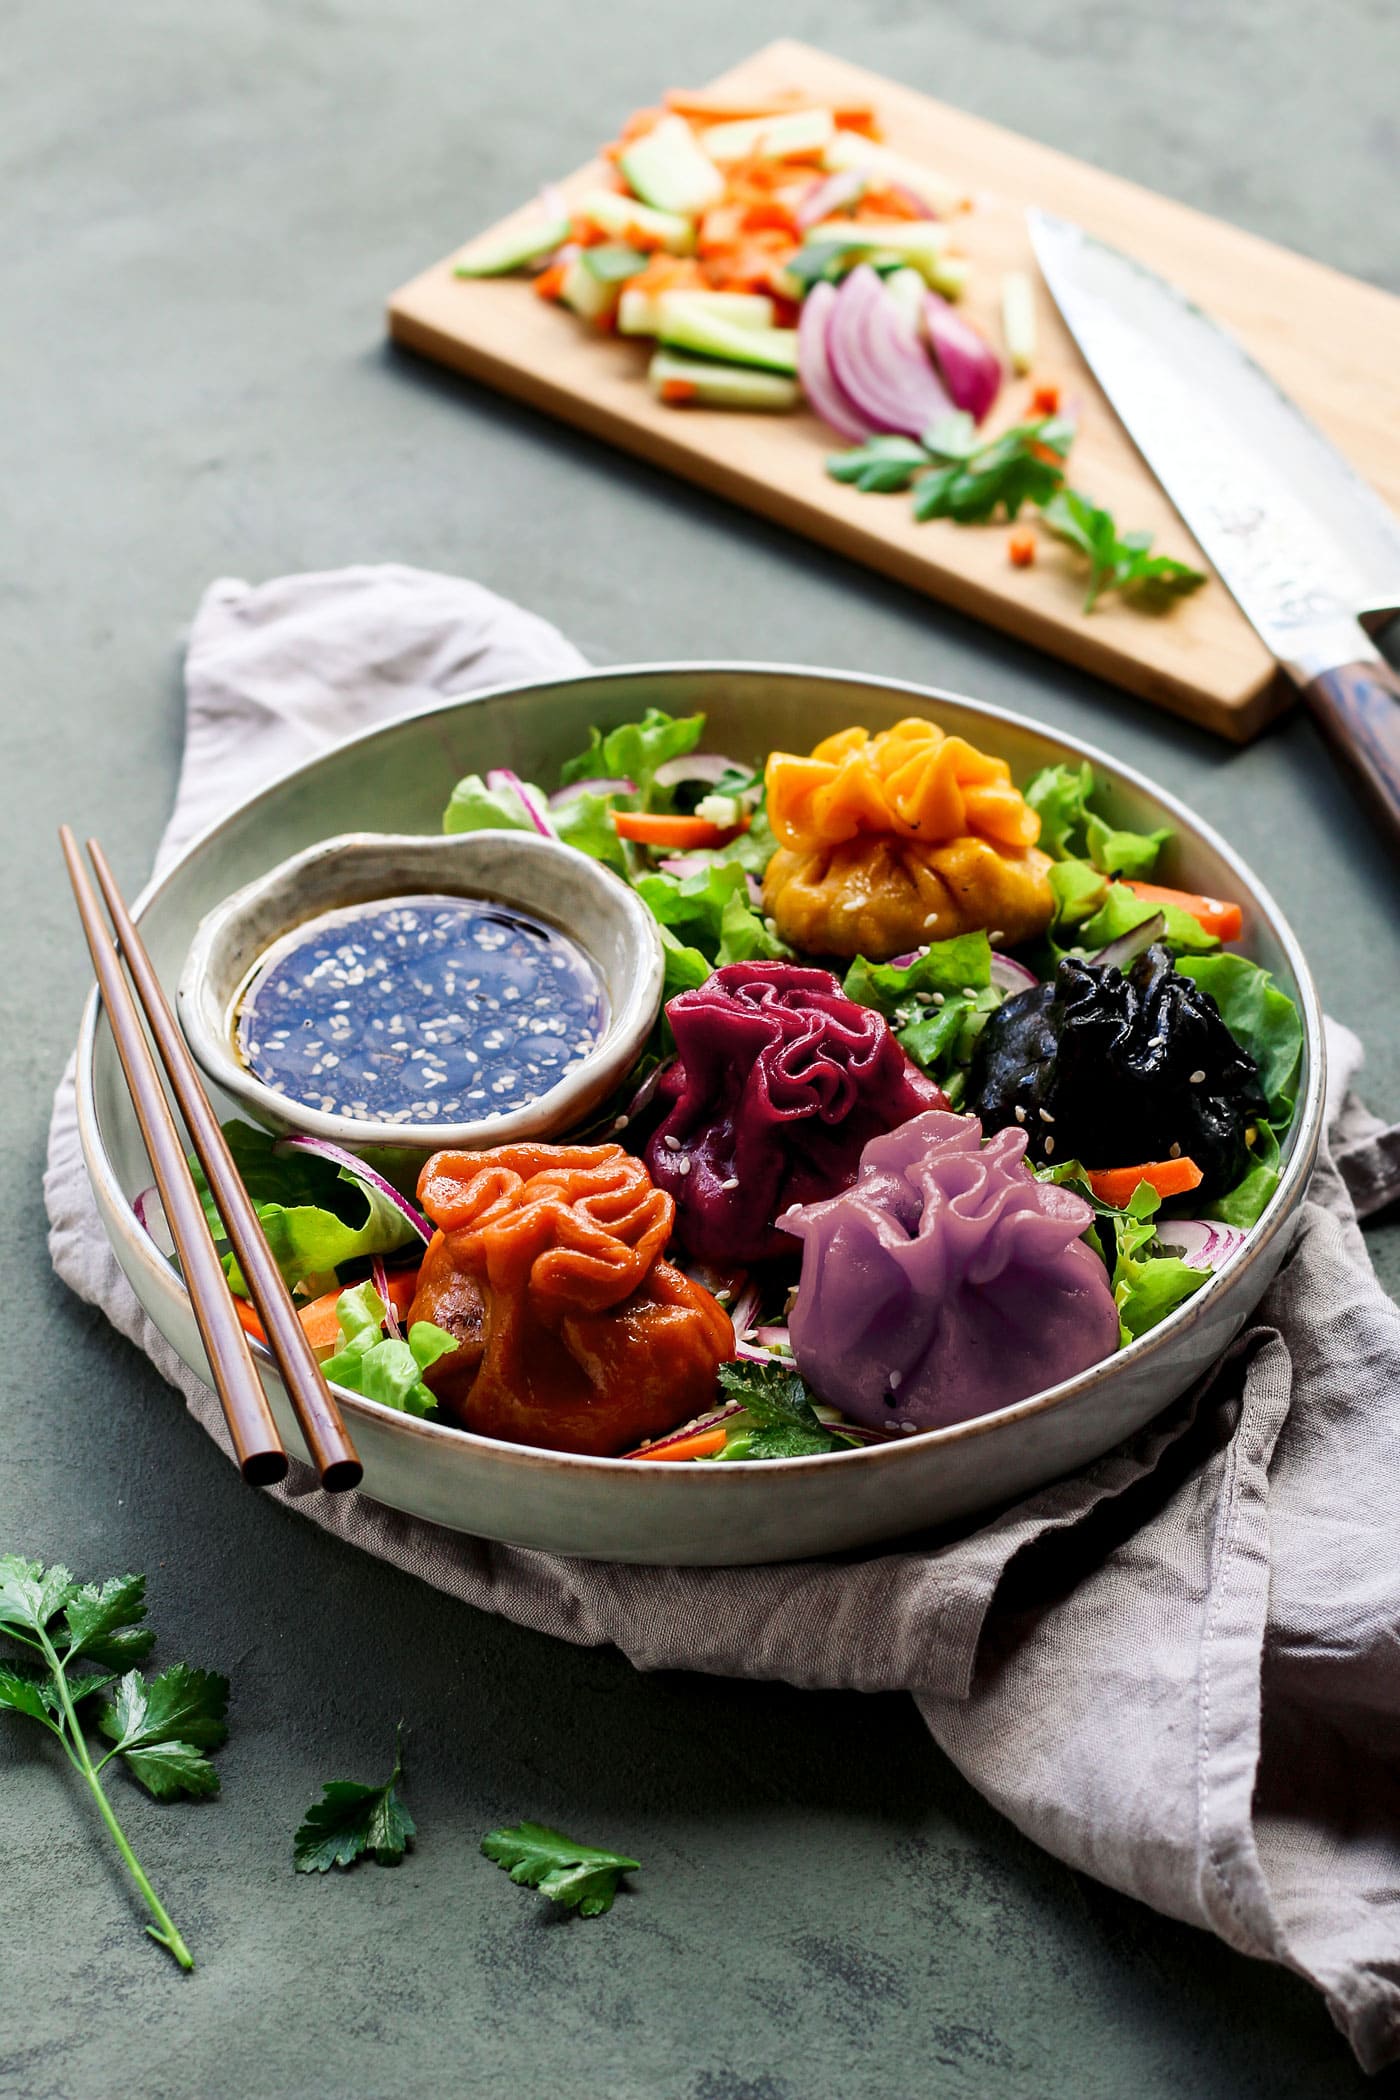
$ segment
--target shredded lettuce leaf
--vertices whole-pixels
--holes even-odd
[[[1239,1183],[1205,1210],[1205,1218],[1247,1229],[1257,1223],[1279,1184],[1280,1145],[1277,1132],[1271,1123],[1261,1120],[1251,1150],[1251,1165]]]
[[[610,797],[584,792],[551,809],[551,818],[562,841],[602,863],[624,878],[627,874],[627,864],[623,845],[611,820],[610,811],[626,798]]]
[[[445,834],[456,834],[487,829],[507,829],[531,831],[535,828],[515,791],[511,787],[489,788],[480,774],[467,774],[455,786],[443,815],[442,829]]]
[[[418,1238],[413,1227],[388,1197],[331,1162],[297,1151],[279,1152],[273,1134],[234,1119],[222,1126],[240,1176],[253,1202],[287,1286],[309,1297],[333,1287],[338,1267],[355,1259],[392,1252]],[[223,1224],[197,1160],[191,1155],[190,1164],[212,1234],[222,1250],[231,1289],[246,1298],[247,1287],[232,1251],[227,1251]],[[369,1161],[387,1178],[412,1185],[418,1162],[409,1156],[377,1151]]]
[[[560,768],[563,785],[587,779],[626,777],[635,784],[635,805],[645,811],[651,809],[655,774],[662,765],[695,749],[703,733],[706,719],[703,713],[677,719],[658,709],[649,707],[641,722],[628,722],[606,733],[593,726],[587,749]]]
[[[1286,1129],[1293,1113],[1303,1042],[1302,1023],[1295,1003],[1274,982],[1269,972],[1245,957],[1234,953],[1184,957],[1177,967],[1213,999],[1229,1031],[1256,1062],[1273,1122]]]
[[[845,995],[858,1003],[877,1008],[888,1018],[908,1056],[942,1085],[954,1107],[961,1098],[964,1072],[988,1016],[1001,1002],[1003,994],[991,983],[991,948],[986,932],[977,931],[931,945],[907,965],[875,964],[860,956],[849,967],[843,985]]]
[[[1096,951],[1160,913],[1165,918],[1164,944],[1176,954],[1203,954],[1219,948],[1219,937],[1206,931],[1192,914],[1177,905],[1140,898],[1123,884],[1112,881],[1099,908],[1078,926],[1078,946],[1086,951]]]
[[[1044,768],[1029,781],[1023,791],[1026,801],[1041,819],[1040,847],[1055,860],[1086,859],[1101,875],[1144,878],[1152,872],[1161,849],[1173,835],[1169,828],[1143,834],[1115,828],[1089,806],[1098,786],[1088,761],[1077,767],[1061,764]]]
[[[432,1322],[414,1322],[404,1341],[382,1335],[386,1305],[371,1283],[366,1282],[342,1294],[335,1311],[342,1338],[341,1350],[322,1365],[327,1380],[393,1409],[421,1417],[432,1411],[438,1403],[421,1376],[434,1362],[459,1347],[455,1338]]]
[[[1148,1182],[1141,1182],[1124,1208],[1115,1208],[1096,1196],[1079,1161],[1067,1161],[1052,1167],[1034,1169],[1038,1179],[1069,1187],[1089,1204],[1096,1216],[1083,1236],[1105,1264],[1119,1314],[1121,1348],[1147,1332],[1208,1281],[1209,1272],[1192,1268],[1157,1245],[1155,1219],[1162,1200]]]

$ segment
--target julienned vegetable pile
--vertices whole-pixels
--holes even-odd
[[[1171,834],[1123,829],[1087,766],[1050,766],[1018,788],[1005,763],[918,717],[872,735],[859,726],[762,763],[701,751],[705,720],[652,711],[592,736],[552,791],[502,770],[459,780],[445,809],[445,829],[514,828],[564,839],[628,881],[655,916],[665,956],[665,1001],[649,1045],[617,1098],[585,1129],[479,1153],[351,1155],[321,1141],[229,1126],[236,1156],[330,1379],[383,1405],[514,1443],[653,1462],[754,1460],[833,1453],[958,1422],[1010,1404],[1087,1369],[1154,1328],[1233,1255],[1275,1191],[1302,1058],[1296,1006],[1259,966],[1229,946],[1243,931],[1240,906],[1157,883]]]
[[[755,100],[671,90],[660,107],[637,110],[601,156],[606,175],[571,199],[549,186],[534,213],[509,231],[471,244],[454,267],[462,279],[530,272],[537,295],[568,308],[584,326],[655,344],[646,373],[656,398],[674,408],[780,411],[805,403],[855,449],[827,460],[832,478],[872,494],[912,489],[914,517],[976,524],[1033,507],[1048,530],[1086,560],[1088,612],[1106,589],[1153,609],[1206,581],[1200,571],[1151,550],[1151,535],[1119,531],[1110,513],[1066,485],[1066,460],[1076,429],[1053,380],[1035,378],[1035,298],[1027,275],[1010,271],[999,283],[1000,346],[957,309],[973,270],[960,238],[976,214],[972,198],[952,181],[886,145],[873,107],[824,103],[795,90]],[[1023,382],[1019,419],[989,435],[981,427],[1003,396],[1007,369]],[[1022,527],[1008,542],[1013,565],[1035,561],[1037,538]]]

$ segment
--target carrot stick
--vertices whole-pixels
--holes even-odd
[[[1183,1157],[1133,1166],[1094,1170],[1086,1169],[1086,1178],[1095,1195],[1103,1202],[1120,1209],[1126,1206],[1137,1188],[1145,1181],[1163,1198],[1188,1193],[1200,1185],[1203,1179],[1202,1171],[1190,1157]]]
[[[1218,935],[1224,941],[1237,940],[1242,930],[1242,911],[1238,904],[1194,893],[1189,893],[1133,879],[1126,884],[1141,899],[1159,904],[1174,904],[1197,919],[1205,931]]]
[[[541,272],[533,281],[532,288],[536,296],[546,300],[557,301],[560,297],[568,264],[560,262],[553,265]]]
[[[738,826],[723,826],[698,816],[654,814],[612,810],[611,819],[618,836],[636,843],[676,848],[683,851],[692,851],[725,844],[749,828],[751,819],[746,816]]]
[[[727,1432],[721,1427],[697,1433],[693,1436],[667,1444],[659,1448],[642,1449],[627,1455],[633,1459],[653,1462],[690,1460],[708,1457],[724,1447]]]

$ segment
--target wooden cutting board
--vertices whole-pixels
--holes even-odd
[[[1008,562],[1006,525],[914,524],[908,497],[865,495],[831,481],[822,462],[842,442],[807,411],[785,416],[669,408],[655,401],[643,377],[651,345],[598,334],[532,293],[525,278],[459,280],[451,274],[455,253],[402,288],[389,302],[389,327],[396,341],[481,379],[1237,741],[1252,737],[1290,698],[1269,657],[1218,579],[1159,616],[1110,601],[1083,615],[1083,574],[1072,551],[1043,534],[1035,567],[1017,571]],[[999,285],[1004,270],[1027,269],[1037,289],[1037,376],[1058,381],[1081,423],[1069,464],[1072,484],[1112,510],[1121,530],[1151,528],[1159,550],[1208,566],[1081,360],[1032,261],[1023,212],[1033,202],[1078,222],[1169,276],[1232,329],[1393,505],[1400,509],[1400,299],[795,41],[770,44],[713,85],[742,93],[794,86],[819,97],[873,101],[891,145],[946,175],[976,200],[957,222],[957,240],[974,266],[964,310],[999,345]],[[988,429],[1027,413],[1029,381],[1008,381]],[[561,182],[567,195],[597,181],[598,163]],[[554,177],[542,132],[540,180]]]

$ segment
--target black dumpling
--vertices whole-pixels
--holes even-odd
[[[1212,998],[1174,968],[1168,950],[1155,944],[1124,971],[1071,956],[1060,963],[1054,980],[1008,999],[990,1018],[979,1041],[966,1102],[988,1132],[1020,1122],[1028,1133],[1028,1156],[1036,1163],[1077,1158],[1095,1169],[1188,1155],[1201,1168],[1204,1179],[1193,1200],[1204,1205],[1239,1182],[1249,1165],[1247,1128],[1267,1111],[1256,1065],[1228,1031]]]

